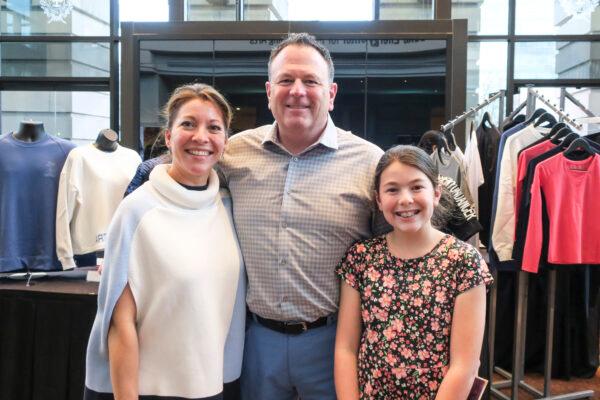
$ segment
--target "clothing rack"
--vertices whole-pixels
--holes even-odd
[[[441,126],[440,131],[442,132],[446,132],[469,117],[477,113],[478,111],[487,106],[496,100],[499,100],[499,107],[500,111],[499,113],[500,119],[499,123],[503,122],[502,121],[502,112],[504,108],[505,90],[501,90],[495,93],[490,94],[489,98],[483,102],[471,108],[460,115],[451,120],[447,123]]]
[[[561,88],[560,101],[560,109],[558,107],[536,91],[541,101],[558,114],[561,121],[565,118],[568,118],[571,122],[575,123],[574,127],[581,130],[581,124],[577,124],[574,120],[569,117],[569,114],[564,112],[565,106],[565,99],[569,100],[584,112],[588,117],[592,117],[596,116],[565,89],[567,88]],[[517,106],[504,120],[502,124],[509,120],[513,119],[528,103],[528,99]],[[535,90],[530,88],[527,90]]]
[[[527,105],[527,101],[524,101],[516,107],[502,122],[501,126],[499,126],[500,129],[507,121],[511,120]]]
[[[543,103],[554,112],[556,113],[560,120],[570,125],[580,131],[583,127],[582,124],[578,124],[574,119],[569,116],[569,114],[564,112],[563,109],[558,107],[543,95],[536,90],[532,88],[528,88],[527,107],[527,115],[530,116],[534,112],[536,100],[540,100]],[[572,101],[585,112],[587,109],[571,95],[567,96],[565,93],[565,97]],[[563,107],[565,105],[560,105]]]
[[[595,115],[581,103],[571,94],[567,92],[566,88],[561,88],[560,101],[560,108],[564,110],[565,108],[565,99],[569,100],[585,113],[588,117],[595,117]]]
[[[519,388],[526,390],[537,399],[550,400],[564,400],[592,398],[595,393],[591,390],[587,390],[552,396],[550,390],[552,363],[552,351],[554,336],[554,324],[556,293],[557,271],[554,269],[549,271],[548,284],[548,299],[546,333],[546,341],[544,367],[544,387],[542,392],[523,381],[524,375],[526,327],[529,273],[522,270],[518,271],[514,331],[512,374],[499,368],[494,370],[509,380],[494,383],[490,382],[492,396],[506,400],[518,399]],[[579,130],[582,126],[578,124],[565,112],[532,88],[529,88],[526,103],[528,119],[533,113],[537,99],[542,102],[558,115],[561,120]],[[511,397],[506,396],[498,390],[504,388],[511,386]],[[580,102],[574,102],[580,108],[587,110]],[[490,357],[493,366],[493,352]],[[572,96],[564,96],[572,101]],[[495,313],[495,300],[494,302],[494,315]],[[493,323],[495,327],[495,314]],[[561,104],[564,97],[561,96]]]

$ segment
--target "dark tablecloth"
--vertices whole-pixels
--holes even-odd
[[[27,288],[25,280],[0,279],[0,399],[13,400],[81,400],[83,393],[85,370],[85,355],[88,338],[96,311],[98,284],[79,280],[61,280],[44,278],[44,280],[32,280],[32,285]]]

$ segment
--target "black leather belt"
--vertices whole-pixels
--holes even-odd
[[[330,316],[323,317],[311,322],[285,322],[267,319],[252,313],[252,317],[259,323],[265,327],[278,332],[288,334],[299,334],[308,330],[328,325],[335,322],[337,318]]]

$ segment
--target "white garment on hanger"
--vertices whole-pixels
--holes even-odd
[[[104,152],[91,144],[73,149],[69,154],[61,172],[57,200],[56,223],[56,249],[57,255],[64,269],[75,268],[73,257],[76,254],[85,254],[104,249],[104,241],[108,226],[117,207],[122,200],[124,191],[134,175],[138,166],[141,162],[140,156],[134,151],[121,146],[112,152]]]
[[[468,183],[467,161],[465,155],[462,151],[458,145],[456,145],[454,150],[451,150],[451,154],[454,159],[458,162],[460,178],[458,182],[462,183],[460,184],[461,188],[464,194],[471,203],[472,205],[476,205],[474,198],[473,193]]]
[[[466,182],[472,197],[474,207],[479,219],[478,187],[485,183],[480,155],[478,148],[478,144],[476,131],[472,126],[470,138],[465,148],[464,158],[465,160],[466,178]],[[475,234],[468,242],[477,248],[479,247],[479,234]]]
[[[493,246],[498,256],[499,261],[507,261],[512,259],[512,253],[515,235],[515,215],[516,211],[515,200],[517,177],[518,151],[526,147],[544,136],[531,124],[509,137],[506,141],[501,160],[500,165],[499,179],[496,183],[498,190],[497,206],[495,218],[493,225],[492,240]]]

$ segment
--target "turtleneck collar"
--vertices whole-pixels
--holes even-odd
[[[195,191],[186,189],[177,182],[167,173],[172,164],[162,164],[156,166],[151,173],[149,179],[153,187],[162,195],[177,205],[184,208],[191,209],[198,209],[205,208],[214,204],[218,196],[219,190],[219,180],[215,171],[211,170],[208,182],[208,186],[206,190],[202,191]]]

